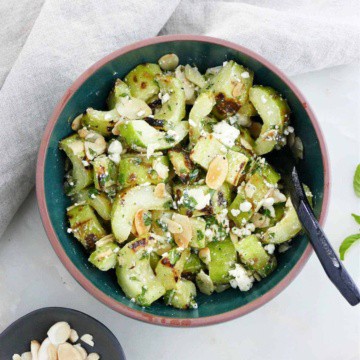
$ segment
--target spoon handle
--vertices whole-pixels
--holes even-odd
[[[358,288],[338,257],[320,226],[305,195],[305,193],[298,176],[296,169],[294,168],[292,172],[292,177],[294,188],[291,192],[291,199],[297,211],[297,214],[319,260],[327,275],[343,296],[353,307],[360,302],[360,293]]]
[[[297,210],[298,216],[318,257],[327,275],[343,296],[352,306],[357,305],[360,301],[360,295],[359,290],[349,274],[337,256],[316,219],[311,209],[302,200]]]

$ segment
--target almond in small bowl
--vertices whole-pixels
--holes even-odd
[[[126,359],[120,344],[114,335],[105,326],[95,319],[81,312],[72,309],[51,307],[40,309],[26,315],[16,321],[5,330],[0,336],[0,359],[25,360],[90,360],[113,359],[125,360]],[[103,339],[98,342],[97,339]],[[80,339],[83,337],[85,341]]]

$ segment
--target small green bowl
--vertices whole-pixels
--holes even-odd
[[[146,62],[156,62],[160,56],[172,52],[178,55],[182,64],[196,64],[201,71],[232,59],[252,69],[255,74],[255,83],[273,87],[286,98],[292,110],[292,124],[303,142],[305,157],[299,167],[300,176],[311,189],[314,195],[314,210],[318,218],[323,222],[327,207],[329,191],[329,170],[325,143],[318,123],[303,96],[285,75],[273,65],[252,51],[230,42],[210,37],[187,35],[174,35],[148,39],[123,48],[107,56],[85,71],[67,91],[55,110],[46,128],[39,151],[37,169],[37,196],[43,224],[54,249],[65,266],[78,282],[90,293],[109,307],[127,316],[150,323],[171,326],[200,326],[223,322],[243,315],[261,306],[279,294],[298,274],[312,253],[312,248],[304,235],[299,236],[293,241],[290,249],[279,257],[277,270],[270,276],[257,284],[249,291],[245,293],[233,289],[210,296],[198,294],[198,309],[183,311],[165,306],[160,300],[148,308],[140,307],[126,298],[117,283],[114,272],[103,273],[90,265],[87,260],[88,256],[80,245],[66,230],[68,226],[64,211],[70,203],[63,191],[64,163],[65,157],[58,149],[59,140],[71,134],[71,120],[88,107],[103,109],[107,95],[111,89],[116,78],[123,77],[138,64]]]

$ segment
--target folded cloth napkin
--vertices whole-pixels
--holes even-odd
[[[129,43],[161,34],[180,33],[204,34],[234,41],[263,55],[289,74],[293,74],[351,62],[359,60],[359,39],[358,4],[356,0],[341,1],[333,0],[272,1],[268,0],[223,1],[157,0],[21,0],[0,5],[0,13],[7,25],[0,31],[0,48],[8,53],[0,67],[0,115],[1,130],[0,147],[0,166],[3,170],[0,179],[0,236],[34,184],[35,161],[43,130],[55,106],[68,86],[90,65],[107,54]],[[11,65],[14,54],[18,55],[16,61]],[[27,28],[33,24],[32,30]],[[29,33],[24,45],[25,37]]]

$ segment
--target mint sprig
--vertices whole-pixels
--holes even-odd
[[[356,242],[360,239],[360,233],[356,234],[354,234],[349,236],[345,238],[341,244],[339,249],[340,259],[344,261],[345,254],[348,249]],[[359,197],[360,197],[360,164],[358,164],[356,169],[355,172],[353,180],[353,186],[355,194]],[[351,215],[357,223],[358,224],[360,224],[360,215],[359,215],[352,213]]]
[[[358,234],[351,235],[344,239],[339,249],[340,257],[341,260],[344,260],[345,253],[356,241],[360,240],[360,233]]]

